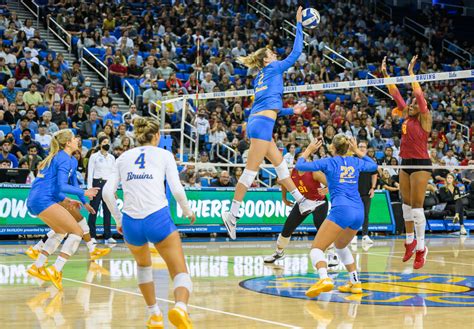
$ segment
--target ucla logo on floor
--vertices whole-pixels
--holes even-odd
[[[341,293],[335,288],[332,292],[321,294],[317,299],[327,301],[341,303],[354,303],[399,306],[455,307],[474,307],[474,276],[457,276],[441,274],[425,274],[421,273],[409,274],[390,272],[361,272],[360,276],[364,292],[360,295],[354,295]],[[241,282],[240,286],[249,290],[265,294],[291,298],[309,299],[305,296],[305,291],[319,278],[314,274],[293,276],[269,276],[252,278]],[[347,273],[338,273],[333,278],[337,287],[348,281]]]

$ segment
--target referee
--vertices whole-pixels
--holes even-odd
[[[373,244],[373,242],[368,235],[369,215],[370,208],[372,199],[376,188],[378,173],[376,172],[368,173],[370,172],[361,172],[359,178],[359,191],[362,201],[364,205],[364,222],[362,232],[362,244]],[[367,142],[361,140],[358,145],[359,150],[361,150],[365,155],[367,152]]]
[[[103,212],[104,236],[105,243],[112,244],[117,242],[111,237],[111,213],[105,202],[103,202],[102,195],[102,190],[115,165],[115,159],[113,155],[109,153],[110,147],[110,139],[104,136],[99,138],[96,152],[91,155],[88,163],[87,188],[97,187],[100,188],[98,194],[91,200],[90,204],[96,213],[94,214],[89,214],[88,223],[92,239],[96,244],[96,220],[99,207],[102,201]]]

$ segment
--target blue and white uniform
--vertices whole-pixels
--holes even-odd
[[[71,156],[67,154],[63,149],[53,157],[49,166],[40,171],[32,185],[27,202],[28,211],[33,215],[37,215],[48,208],[52,205],[64,200],[66,194],[70,194],[78,196],[81,200],[84,200],[84,192],[81,188],[68,184],[70,176],[73,171],[71,164],[72,163]]]
[[[249,138],[254,138],[268,141],[272,141],[272,134],[275,121],[267,116],[255,115],[264,110],[276,110],[279,115],[293,115],[293,109],[283,108],[282,95],[283,97],[283,73],[295,63],[301,54],[303,49],[303,32],[301,23],[297,23],[296,37],[294,42],[293,49],[289,56],[285,59],[281,61],[274,61],[263,68],[258,74],[254,81],[254,87],[255,97],[247,127],[247,134]]]
[[[103,198],[112,213],[117,225],[122,225],[125,241],[131,245],[142,246],[148,242],[155,243],[162,241],[177,229],[171,217],[165,187],[165,179],[175,199],[182,209],[185,216],[191,216],[192,212],[190,208],[183,188],[180,181],[176,163],[171,152],[152,146],[142,146],[126,151],[117,159],[113,173],[108,180],[103,189]],[[123,214],[119,211],[114,196],[119,184],[121,183],[124,197]]]
[[[354,230],[358,230],[364,222],[364,207],[358,189],[359,172],[373,172],[377,170],[377,165],[369,156],[364,156],[363,158],[335,156],[335,157],[308,162],[302,157],[299,158],[295,167],[299,171],[322,171],[326,176],[331,202],[331,208],[327,218],[335,223],[344,229],[348,227]]]
[[[77,170],[78,164],[77,159],[73,156],[70,157],[71,161],[71,168],[70,173],[68,177],[68,184],[74,187],[79,188],[80,188],[80,186],[77,177]],[[60,193],[57,195],[57,199],[56,199],[58,203],[63,201],[66,197],[65,193]],[[88,203],[84,195],[81,196],[79,196],[79,200],[84,204]]]

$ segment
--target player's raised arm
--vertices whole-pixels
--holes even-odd
[[[283,72],[290,68],[297,60],[301,54],[303,50],[303,41],[304,37],[303,35],[302,18],[302,14],[303,8],[300,6],[297,11],[296,18],[297,22],[296,27],[296,35],[295,40],[293,45],[293,49],[289,55],[285,59],[281,61],[277,61],[276,64],[280,72]]]
[[[403,117],[407,116],[406,108],[407,106],[396,85],[392,84],[388,84],[387,86],[389,90],[390,95],[393,97],[397,105],[398,110],[403,113]],[[382,62],[381,69],[382,75],[383,73],[384,78],[390,78],[390,76],[388,73],[386,65],[386,61],[387,57],[385,56]]]

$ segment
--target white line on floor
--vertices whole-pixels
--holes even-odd
[[[188,304],[189,307],[205,311],[217,313],[241,318],[270,324],[288,328],[299,329],[300,327],[295,326],[273,321],[258,318],[244,315],[235,313],[228,312],[214,309]],[[134,292],[116,288],[110,287],[105,286],[78,280],[66,278],[63,278],[63,280],[78,283],[84,284],[96,287],[110,290],[127,294],[136,296],[143,297],[142,294]],[[176,302],[166,299],[156,298],[156,300],[173,304]]]

